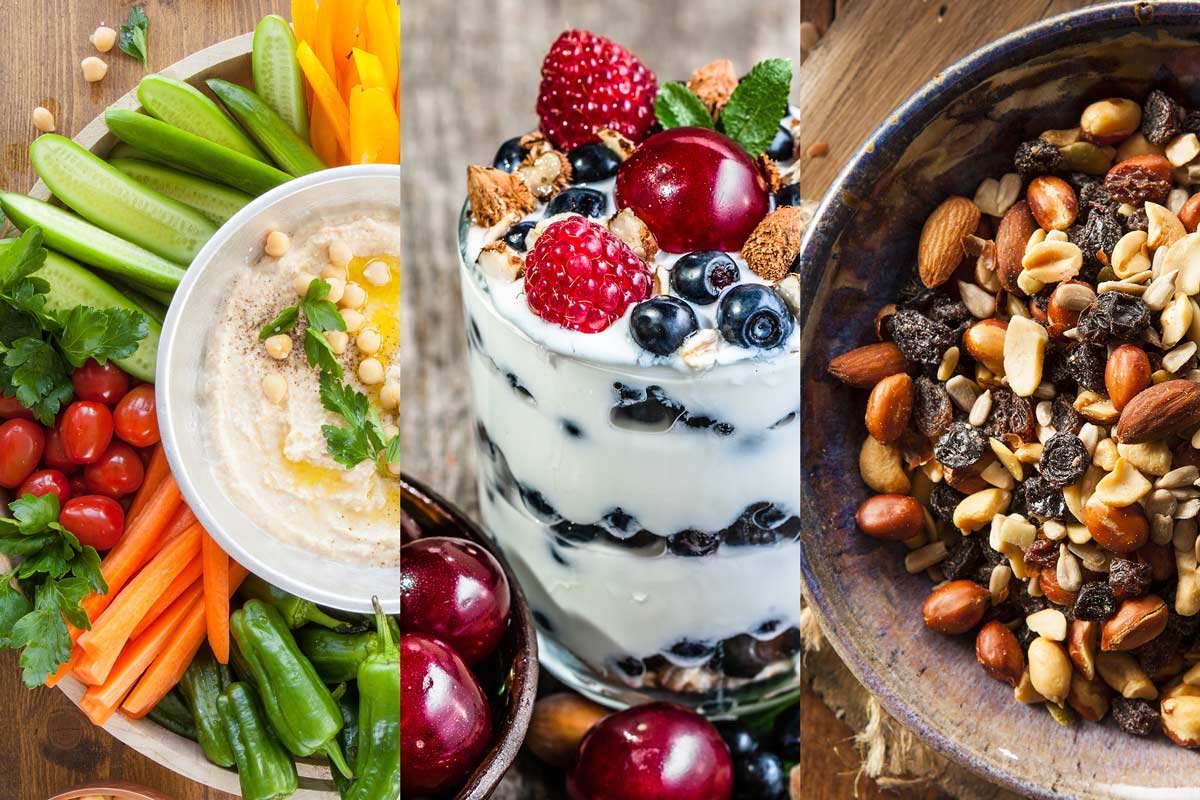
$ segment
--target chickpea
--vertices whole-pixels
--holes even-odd
[[[398,459],[396,462],[391,462],[387,465],[388,473],[394,477],[399,477],[401,473],[401,465]]]
[[[353,309],[345,309],[340,313],[343,319],[348,333],[357,333],[362,327],[365,322],[365,316],[360,312]]]
[[[379,332],[374,328],[366,328],[359,331],[356,342],[359,352],[368,356],[375,355],[380,350],[381,344],[381,338]]]
[[[32,117],[32,122],[39,131],[44,132],[51,132],[55,131],[56,127],[54,115],[46,107],[38,106],[33,110]]]
[[[100,26],[90,35],[89,40],[98,52],[105,53],[111,51],[117,40],[117,31],[107,26]]]
[[[321,277],[326,280],[337,279],[344,281],[347,275],[347,268],[341,267],[331,264],[324,266],[321,272]]]
[[[281,373],[273,372],[264,376],[261,383],[261,387],[265,396],[273,403],[278,404],[286,397],[288,389],[288,383],[285,377]]]
[[[326,298],[329,302],[336,304],[343,298],[346,282],[340,278],[331,278],[326,280],[330,287],[329,293]]]
[[[297,295],[302,297],[306,295],[311,283],[316,277],[306,272],[299,272],[293,280],[293,289]]]
[[[292,350],[293,344],[290,336],[286,334],[278,334],[272,336],[265,340],[265,347],[268,354],[271,358],[278,360],[283,360],[289,357]]]
[[[399,434],[398,426],[391,424],[385,424],[383,427],[384,440],[387,441]]]
[[[389,381],[385,383],[380,392],[380,402],[381,406],[384,411],[393,411],[399,409],[400,397],[400,385],[398,381]]]
[[[98,82],[104,78],[108,70],[108,64],[103,60],[94,56],[89,56],[81,61],[81,67],[85,80],[92,83]]]
[[[346,351],[349,341],[349,337],[347,333],[343,331],[325,331],[324,335],[332,350],[337,355],[341,355]]]
[[[384,379],[384,372],[382,364],[377,358],[366,358],[361,361],[357,368],[357,373],[360,380],[368,386],[375,385],[382,383]]]
[[[340,305],[346,308],[355,309],[360,309],[365,305],[367,298],[367,293],[360,285],[354,282],[346,283],[344,291],[340,301]]]
[[[288,235],[278,230],[271,230],[266,238],[265,245],[265,250],[266,254],[274,258],[280,258],[284,256],[290,248],[290,239]]]
[[[330,243],[328,252],[330,261],[334,265],[342,268],[346,268],[353,256],[351,248],[343,240],[336,240]]]
[[[365,279],[374,286],[383,286],[390,282],[391,276],[391,271],[388,264],[382,260],[376,259],[367,264],[363,271]]]

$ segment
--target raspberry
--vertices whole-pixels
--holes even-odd
[[[649,297],[651,281],[648,267],[626,244],[603,228],[581,217],[572,217],[550,224],[537,240],[526,260],[525,291],[530,309],[541,318],[564,327],[585,333],[595,333],[605,329],[624,314],[628,306]]]
[[[541,85],[537,105],[541,132],[559,149],[566,152],[595,139],[595,131],[605,127],[615,129],[636,142],[642,141],[655,121],[654,102],[657,95],[656,77],[640,60],[624,48],[604,37],[582,30],[571,30],[563,33],[554,43],[543,61]]]

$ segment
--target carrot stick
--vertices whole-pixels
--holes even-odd
[[[202,601],[203,591],[202,584],[197,580],[186,592],[178,597],[170,606],[143,634],[132,641],[122,652],[105,682],[101,685],[93,686],[85,693],[81,706],[95,725],[103,725],[145,671],[173,639],[178,627]]]
[[[153,604],[141,621],[133,630],[130,635],[130,639],[135,639],[155,622],[173,603],[180,596],[190,589],[194,583],[200,580],[202,573],[202,560],[198,557],[192,560],[163,593]]]
[[[161,443],[156,445],[146,469],[142,485],[138,490],[126,515],[127,520],[132,521],[144,508],[170,471],[164,448]]]
[[[229,577],[230,562],[227,555],[207,532],[203,532],[201,540],[202,568],[208,640],[213,653],[218,663],[227,664],[229,659]]]
[[[198,554],[203,530],[199,525],[195,525],[161,551],[125,588],[95,622],[90,630],[80,636],[77,644],[85,650],[85,655],[73,672],[80,680],[92,685],[103,683],[133,630],[145,616],[155,601]]]
[[[184,502],[179,508],[165,529],[161,538],[161,546],[168,544],[193,525],[199,523],[195,515],[188,506]]]
[[[121,706],[124,713],[135,719],[144,717],[179,681],[206,638],[206,616],[203,607],[192,607],[185,619],[175,631],[168,646],[159,654]],[[229,594],[233,594],[247,575],[247,571],[237,563],[230,561]]]

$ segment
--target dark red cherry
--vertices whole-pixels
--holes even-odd
[[[698,714],[679,706],[667,703],[653,703],[634,707],[605,718],[590,730],[581,744],[575,767],[568,779],[567,788],[571,800],[728,800],[732,794],[734,772],[730,751],[713,725]]]
[[[490,553],[469,541],[443,537],[421,538],[401,547],[401,624],[404,631],[423,633],[436,637],[452,647],[468,665],[475,665],[494,651],[507,629],[510,607],[510,588],[500,565]]]
[[[630,208],[650,229],[662,250],[675,253],[703,250],[737,251],[769,209],[769,188],[755,163],[741,146],[725,135],[705,128],[685,127],[671,129],[654,135],[640,145],[618,171],[615,194],[618,209]]]
[[[439,795],[451,792],[463,784],[483,758],[492,738],[492,722],[489,706],[482,690],[471,671],[452,649],[440,641],[423,635],[406,633],[401,636],[401,736],[400,757],[403,764],[401,787],[403,796]]]

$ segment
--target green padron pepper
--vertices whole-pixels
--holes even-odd
[[[155,706],[148,712],[147,717],[161,726],[183,737],[196,741],[198,734],[190,711],[184,701],[176,690],[172,690]]]
[[[306,627],[295,632],[295,637],[302,651],[311,661],[322,679],[329,684],[356,680],[360,665],[378,644],[378,636],[374,631],[352,634],[344,634],[318,627]],[[400,638],[399,628],[393,618],[387,617],[387,623],[395,640]]]
[[[348,777],[353,776],[335,739],[343,724],[336,702],[311,663],[301,652],[284,619],[276,608],[259,600],[251,600],[230,616],[231,632],[262,701],[266,715],[278,737],[292,754],[303,758],[319,751],[325,753],[334,767]]]
[[[324,612],[315,604],[292,595],[251,574],[244,581],[238,591],[246,599],[256,599],[276,608],[290,629],[296,629],[310,623],[346,633],[364,630],[362,625],[337,619]]]
[[[354,762],[356,779],[344,795],[346,800],[397,800],[400,795],[400,652],[378,600],[373,598],[376,611],[377,645],[359,668],[357,682],[359,701],[357,751]]]
[[[232,767],[235,762],[230,743],[217,710],[217,699],[221,693],[232,681],[227,667],[217,663],[210,649],[205,645],[197,654],[182,677],[179,687],[191,710],[198,736],[198,741],[207,758],[213,763],[223,767]]]
[[[283,800],[298,790],[298,775],[293,759],[265,723],[258,697],[249,683],[233,682],[217,698],[218,713],[235,759],[244,800]]]
[[[347,689],[336,699],[343,718],[343,728],[338,737],[338,742],[348,761],[352,766],[357,760],[359,699],[358,694],[353,683],[341,684]],[[335,784],[341,797],[345,799],[353,782],[335,770],[332,775]]]

